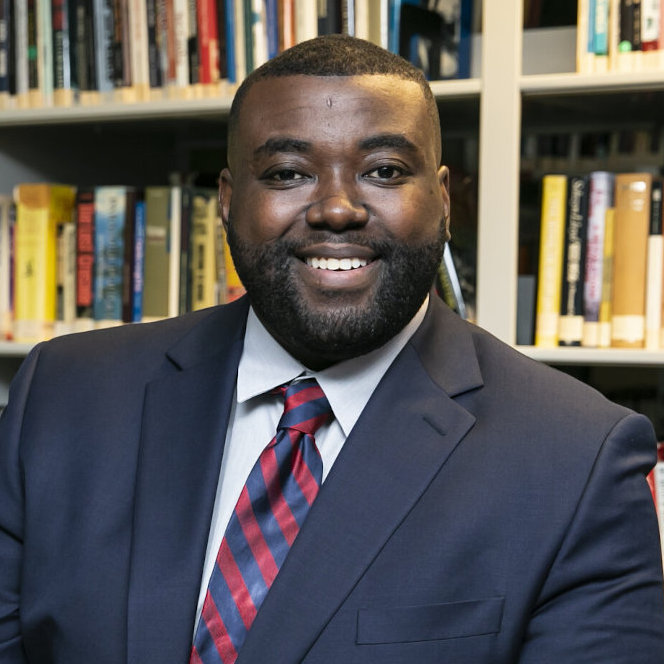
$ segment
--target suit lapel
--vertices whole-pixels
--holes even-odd
[[[173,369],[169,374],[147,385],[146,390],[136,489],[128,605],[128,663],[133,664],[163,664],[188,661],[193,631],[193,623],[212,511],[242,342],[246,306],[239,305],[228,313],[212,315],[180,341],[169,353]]]
[[[321,490],[308,518],[260,610],[238,658],[238,664],[262,661],[289,664],[301,661],[321,631],[394,531],[406,516],[444,464],[447,458],[474,423],[474,418],[451,397],[480,386],[481,380],[470,336],[465,326],[434,304],[419,331],[402,352],[381,382],[351,434]],[[458,370],[438,368],[449,357],[457,364],[456,352],[462,353]],[[279,648],[274,647],[274,634],[279,634]],[[450,330],[442,322],[449,318]]]

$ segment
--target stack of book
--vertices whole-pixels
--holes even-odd
[[[224,95],[255,68],[289,46],[321,34],[346,33],[367,39],[408,57],[433,78],[461,78],[470,75],[470,31],[473,0],[445,0],[434,3],[417,0],[193,0],[0,0],[0,107],[20,108],[137,101]]]
[[[229,301],[240,296],[244,290],[234,269],[217,210],[216,190],[191,186],[152,186],[141,189],[124,186],[103,186],[83,188],[45,183],[17,185],[13,194],[0,197],[0,318],[3,338],[32,343],[60,334],[118,324],[159,319]]]
[[[664,345],[663,289],[664,239],[662,232],[662,180],[649,173],[617,173],[596,171],[584,176],[546,175],[542,181],[542,194],[535,334],[535,345],[544,347],[571,346],[663,349]]]
[[[634,72],[660,70],[664,67],[664,10],[661,0],[578,0],[577,48],[577,72],[584,73],[615,71]]]

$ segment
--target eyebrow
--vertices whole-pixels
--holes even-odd
[[[254,157],[269,156],[279,153],[286,153],[290,152],[301,153],[305,153],[310,151],[312,146],[310,142],[290,137],[274,137],[268,139],[260,146],[254,150]]]
[[[383,148],[401,149],[411,152],[418,152],[417,147],[409,140],[401,134],[393,134],[381,134],[364,139],[359,142],[360,149],[365,150],[373,150]]]

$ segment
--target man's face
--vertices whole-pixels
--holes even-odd
[[[228,169],[222,172],[220,186],[221,211],[235,264],[259,319],[283,347],[314,370],[376,349],[400,331],[418,310],[431,286],[446,241],[449,204],[446,168],[439,167],[432,123],[421,88],[414,82],[382,74],[347,77],[291,76],[261,80],[251,87],[243,102]]]

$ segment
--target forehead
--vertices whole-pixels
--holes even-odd
[[[335,77],[323,77],[299,75],[264,79],[253,84],[242,103],[238,126],[239,147],[248,149],[261,144],[271,136],[286,134],[314,142],[324,142],[328,139],[335,143],[379,133],[398,133],[406,135],[412,142],[425,144],[432,143],[432,123],[427,111],[427,104],[422,90],[416,82],[389,75],[371,75]]]

